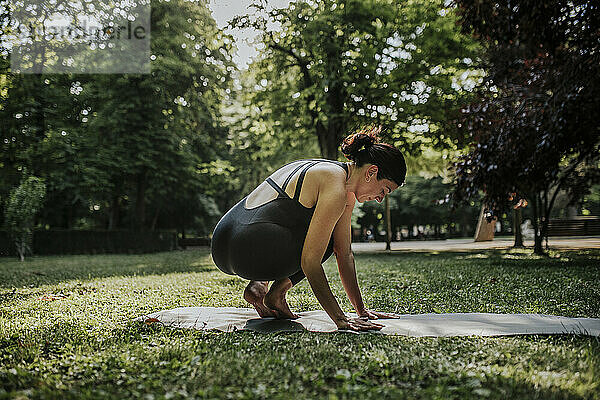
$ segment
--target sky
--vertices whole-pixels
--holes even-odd
[[[218,27],[222,29],[226,26],[228,21],[235,16],[245,14],[251,11],[247,8],[254,0],[210,0],[209,7],[216,22]],[[258,33],[252,29],[246,29],[244,30],[236,29],[234,30],[224,30],[235,38],[238,49],[238,53],[233,59],[240,69],[246,69],[252,58],[257,55],[257,49],[252,43]],[[266,0],[268,8],[279,8],[286,7],[290,2],[290,0]]]

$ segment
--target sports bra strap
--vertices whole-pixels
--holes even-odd
[[[281,195],[286,197],[289,198],[289,195],[277,185],[278,184],[271,179],[272,178],[267,178],[266,181],[268,183]]]
[[[323,161],[333,163],[341,166],[348,172],[346,165],[340,162],[331,160],[323,159],[309,159],[307,163],[303,163],[295,168],[291,173],[286,179],[282,187],[281,187],[274,181],[270,178],[266,178],[266,182],[276,190],[280,195],[290,199],[290,197],[285,191],[286,187],[293,176],[300,168],[304,167],[298,178],[293,199],[299,202],[299,198],[304,178],[306,173],[309,168],[318,163]]]
[[[293,199],[297,201],[299,200],[299,198],[305,174],[309,168],[318,163],[318,161],[314,161],[316,162],[312,162],[305,166],[305,167],[301,172],[300,176],[298,178],[296,185],[295,193]]]
[[[282,186],[282,189],[285,191],[288,184],[294,174],[301,168],[307,164],[305,164],[301,163],[300,165],[295,168],[291,174],[287,177]]]

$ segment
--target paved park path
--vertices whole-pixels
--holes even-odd
[[[457,239],[439,240],[417,241],[417,240],[398,242],[391,242],[391,251],[467,251],[491,249],[507,249],[513,246],[514,240],[512,237],[502,237],[486,242],[476,242],[472,239]],[[550,248],[561,249],[573,249],[600,248],[600,236],[593,237],[555,237],[549,238],[549,244]],[[385,252],[385,243],[381,242],[374,243],[352,243],[352,249],[354,253],[375,252]],[[525,239],[524,243],[526,247],[533,247],[533,239]]]

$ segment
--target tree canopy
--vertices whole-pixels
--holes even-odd
[[[11,71],[7,53],[2,57],[0,118],[4,121],[0,134],[0,198],[5,198],[9,189],[17,184],[21,169],[25,167],[47,182],[47,201],[42,213],[44,223],[54,227],[91,227],[148,229],[194,227],[207,234],[220,213],[217,206],[219,193],[211,173],[219,168],[218,155],[225,152],[226,128],[221,120],[221,103],[230,86],[235,66],[231,60],[232,39],[218,29],[204,1],[156,0],[151,3],[152,19],[151,74],[16,74]]]
[[[272,128],[279,135],[316,137],[322,157],[338,159],[338,146],[344,136],[360,125],[375,123],[385,126],[387,137],[410,153],[418,153],[422,147],[454,148],[461,138],[460,130],[440,130],[445,121],[456,112],[459,99],[469,94],[467,81],[470,75],[478,73],[473,65],[478,49],[473,41],[458,32],[455,26],[455,17],[451,8],[444,8],[443,1],[341,0],[311,1],[299,0],[282,9],[267,10],[262,3],[256,2],[253,6],[257,13],[235,18],[230,25],[240,28],[253,27],[259,30],[263,49],[258,60],[251,66],[256,77],[256,85],[251,101],[260,111],[260,119],[274,121]]]
[[[512,202],[528,199],[533,209],[536,235],[536,252],[542,252],[541,241],[546,233],[550,213],[557,195],[563,189],[569,193],[573,202],[579,201],[600,177],[600,130],[596,114],[600,107],[600,51],[597,33],[600,28],[600,15],[597,3],[582,1],[561,1],[538,2],[527,0],[496,3],[465,0],[457,0],[463,29],[474,34],[485,48],[484,60],[488,75],[479,90],[477,100],[464,107],[457,126],[467,131],[472,139],[470,151],[456,164],[457,184],[456,198],[461,199],[472,198],[482,191],[485,203],[497,213],[507,209]]]

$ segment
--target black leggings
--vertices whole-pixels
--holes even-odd
[[[220,270],[228,274],[237,275],[248,280],[268,281],[277,280],[288,277],[294,285],[306,277],[301,268],[301,254],[306,234],[295,229],[275,223],[261,220],[265,215],[266,207],[248,210],[244,208],[245,198],[229,211],[219,222],[213,233],[211,244],[212,256],[215,263]],[[281,208],[289,207],[292,203],[287,204],[285,199],[276,199],[264,206],[270,205],[270,215],[277,204]],[[333,254],[333,239],[331,239],[322,261],[326,261]]]

